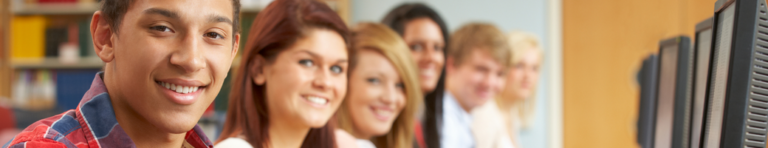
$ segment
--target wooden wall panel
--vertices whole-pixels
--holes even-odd
[[[636,122],[638,106],[639,87],[636,81],[636,74],[644,57],[657,51],[659,40],[683,34],[692,37],[696,23],[712,15],[715,0],[632,0],[628,1],[618,0],[563,0],[563,58],[564,114],[564,147],[569,148],[578,148],[587,147],[594,148],[639,147],[636,143]]]

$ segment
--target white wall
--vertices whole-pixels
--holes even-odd
[[[505,32],[509,32],[515,30],[530,32],[538,36],[545,51],[549,52],[553,51],[549,48],[548,35],[548,4],[547,0],[351,0],[352,18],[353,24],[362,21],[369,21],[378,22],[393,8],[404,2],[420,2],[428,4],[438,11],[447,22],[451,32],[468,22],[475,21],[489,22],[494,24]],[[545,62],[539,82],[539,88],[537,94],[537,102],[536,117],[532,128],[521,131],[519,138],[519,145],[523,148],[547,148],[551,142],[546,140],[550,137],[549,118],[546,117],[550,115],[549,102],[552,96],[548,90],[552,84],[548,78],[552,76],[549,67],[553,64]]]

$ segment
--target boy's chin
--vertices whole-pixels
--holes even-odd
[[[200,116],[194,117],[190,115],[186,115],[186,117],[185,117],[181,115],[177,115],[176,114],[174,118],[163,118],[161,114],[160,116],[155,116],[163,119],[154,119],[156,120],[149,119],[152,121],[157,121],[151,124],[153,124],[159,129],[166,132],[170,133],[177,134],[185,133],[194,128],[198,121]]]

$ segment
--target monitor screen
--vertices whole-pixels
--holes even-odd
[[[734,28],[735,9],[736,3],[734,2],[718,14],[715,43],[715,47],[712,58],[712,72],[710,76],[711,85],[708,92],[710,93],[708,100],[709,103],[704,138],[704,148],[713,148],[720,147],[720,140],[726,95],[726,88],[728,76],[732,37]]]
[[[668,148],[672,146],[672,137],[674,114],[675,92],[678,58],[679,44],[662,46],[660,52],[660,63],[657,104],[655,136],[654,145],[655,148]]]
[[[693,109],[691,131],[691,147],[697,148],[700,147],[701,137],[702,134],[705,106],[709,70],[712,45],[713,32],[712,25],[712,18],[709,19],[697,25],[697,29],[695,47],[695,67],[693,87]]]

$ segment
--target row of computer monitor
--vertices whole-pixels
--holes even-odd
[[[696,25],[695,40],[692,44],[688,37],[682,36],[660,41],[658,56],[652,55],[644,61],[639,76],[641,86],[640,113],[638,123],[638,141],[643,148],[719,148],[766,147],[766,138],[768,123],[768,17],[765,0],[717,0],[714,16]]]

